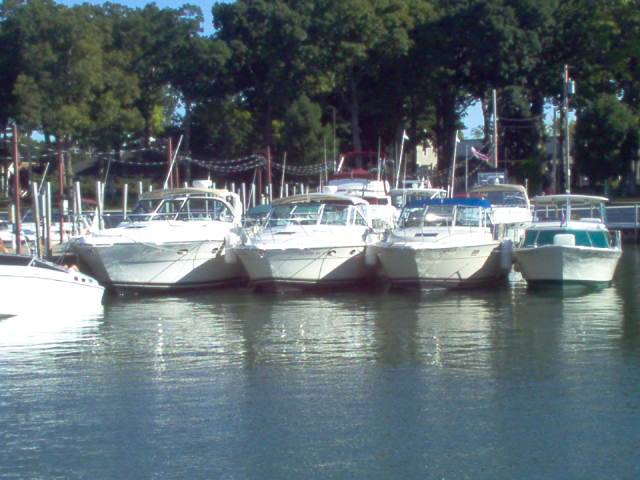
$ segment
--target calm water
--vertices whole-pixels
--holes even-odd
[[[0,320],[0,479],[279,479],[370,478],[387,479],[536,478],[638,478],[640,474],[640,295],[640,250],[628,245],[613,287],[593,292],[530,292],[520,282],[500,291],[404,293],[363,292],[316,295],[253,294],[245,291],[222,291],[178,297],[109,298],[103,317],[47,319],[30,323]]]

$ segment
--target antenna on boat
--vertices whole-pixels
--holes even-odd
[[[183,139],[183,135],[181,135],[177,146],[172,158],[167,174],[167,176],[164,182],[163,186],[164,190],[168,188],[169,180],[171,178],[171,174],[176,161],[177,155]]]
[[[399,158],[397,164],[397,170],[396,175],[395,188],[399,188],[399,182],[402,164],[402,160],[404,145],[405,140],[409,140],[409,138],[406,133],[406,129],[403,129],[403,133],[401,143]]]
[[[457,149],[457,144],[460,142],[458,134],[458,129],[455,133],[454,144],[454,148],[452,161],[451,168],[450,185],[450,189],[449,193],[450,197],[454,197],[455,174],[456,163]]]

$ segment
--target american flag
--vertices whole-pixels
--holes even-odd
[[[490,161],[491,157],[487,155],[483,154],[477,150],[472,145],[471,150],[473,156],[483,161],[488,162]]]

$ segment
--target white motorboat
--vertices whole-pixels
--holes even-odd
[[[79,257],[81,265],[86,265],[98,280],[111,287],[118,289],[152,290],[156,289],[194,289],[227,284],[242,281],[246,277],[240,265],[225,262],[225,239],[230,231],[241,224],[242,206],[238,195],[229,191],[193,187],[152,191],[142,195],[130,215],[118,227],[105,229],[73,240],[70,244],[71,248]]]
[[[0,254],[0,317],[19,316],[42,313],[46,314],[52,310],[60,309],[70,314],[75,313],[93,313],[102,308],[102,301],[104,289],[96,280],[78,271],[60,266],[31,256],[8,254]]]
[[[385,240],[367,248],[380,262],[381,274],[394,286],[418,287],[423,286],[436,286],[455,287],[465,285],[475,285],[505,280],[511,267],[511,253],[508,241],[504,243],[494,238],[490,217],[490,204],[484,200],[461,198],[416,200],[407,204],[403,210],[397,226]]]
[[[487,200],[491,204],[492,216],[492,221],[497,231],[496,234],[498,238],[509,238],[515,243],[519,242],[524,234],[525,227],[533,220],[531,205],[525,187],[517,184],[487,184],[485,185],[479,185],[469,190],[469,197]]]
[[[605,197],[570,194],[560,194],[535,197],[532,201],[535,208],[536,220],[526,229],[524,240],[514,248],[514,257],[517,268],[529,285],[550,284],[606,284],[612,281],[618,263],[622,253],[620,232],[611,233],[605,225],[605,203],[609,200]]]
[[[233,250],[248,273],[251,285],[273,287],[285,286],[316,287],[346,284],[353,286],[373,275],[373,269],[365,264],[365,248],[368,242],[373,242],[378,238],[373,234],[368,202],[361,198],[335,194],[311,193],[274,200],[268,217],[263,227],[248,233]]]

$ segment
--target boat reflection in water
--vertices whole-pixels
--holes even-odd
[[[0,464],[17,478],[128,478],[133,470],[144,478],[351,478],[356,471],[364,478],[475,478],[483,471],[496,478],[621,478],[638,463],[634,447],[639,349],[637,275],[631,258],[620,271],[625,281],[614,281],[613,287],[577,296],[552,295],[527,289],[523,281],[506,288],[463,291],[436,289],[420,291],[336,291],[330,294],[253,294],[248,288],[152,297],[109,297],[103,317],[72,324],[60,334],[40,335],[31,353],[1,344],[0,356],[1,402],[7,412],[0,423],[6,438]],[[0,340],[6,343],[7,335],[0,320]],[[602,442],[602,433],[621,442]],[[30,344],[22,338],[12,345]]]
[[[0,318],[0,355],[11,355],[18,353],[31,352],[37,354],[49,353],[53,354],[63,352],[66,344],[72,346],[77,342],[82,342],[83,337],[89,338],[94,335],[103,318],[103,311],[101,307],[92,311],[66,311],[62,308],[45,313],[20,315],[7,318]]]

